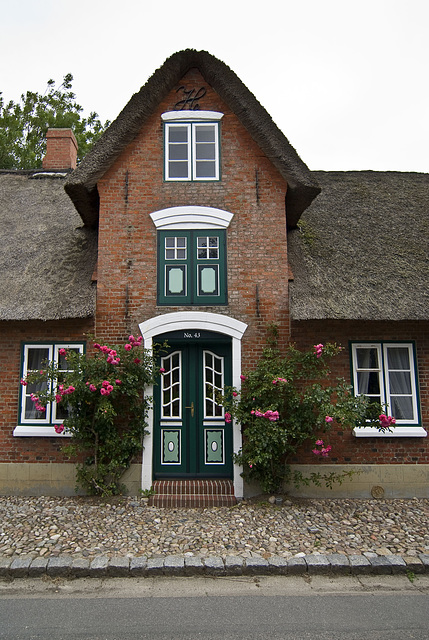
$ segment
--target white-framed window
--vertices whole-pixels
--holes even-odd
[[[397,427],[419,425],[420,421],[416,360],[413,342],[360,342],[362,343],[351,343],[352,371],[354,392],[356,396],[363,395],[385,407],[386,413],[394,417],[397,422],[392,434],[402,435],[402,431],[397,431]],[[357,429],[355,435],[359,435]],[[388,431],[386,435],[392,435]],[[408,433],[404,429],[404,434]]]
[[[181,111],[179,112],[170,112],[163,114],[164,125],[165,155],[164,175],[166,181],[218,181],[220,177],[220,155],[219,132],[219,121],[223,114],[214,112],[190,111]]]
[[[14,431],[14,435],[58,435],[55,431],[54,426],[62,423],[67,416],[67,407],[63,400],[61,404],[55,401],[48,403],[44,412],[39,411],[35,408],[36,403],[30,398],[32,394],[36,395],[47,389],[47,382],[40,383],[29,383],[21,386],[19,404],[19,425]],[[25,380],[28,374],[37,371],[43,371],[47,361],[52,362],[57,366],[59,371],[65,373],[70,371],[65,356],[60,354],[61,349],[83,353],[84,349],[84,343],[28,343],[23,345],[22,352],[21,378]]]

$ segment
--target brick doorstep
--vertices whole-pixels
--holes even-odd
[[[153,487],[155,494],[149,498],[149,505],[159,507],[200,507],[223,506],[231,506],[237,503],[235,496],[233,484],[231,480],[158,480],[153,483]]]

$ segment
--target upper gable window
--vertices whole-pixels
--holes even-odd
[[[202,111],[176,111],[164,113],[162,117],[164,123],[165,157],[165,180],[170,181],[218,181],[220,177],[219,121],[224,115],[216,112]]]

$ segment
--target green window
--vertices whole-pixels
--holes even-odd
[[[219,305],[227,303],[226,279],[226,269],[225,230],[203,230],[165,231],[160,231],[158,237],[158,303],[165,305]]]

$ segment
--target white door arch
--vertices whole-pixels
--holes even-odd
[[[143,337],[145,348],[152,349],[153,339],[160,335],[174,331],[189,331],[194,330],[215,332],[230,337],[232,342],[232,385],[239,389],[241,382],[241,343],[242,337],[248,325],[226,315],[204,312],[187,311],[168,313],[153,317],[139,324],[139,328]],[[148,427],[149,435],[145,436],[142,465],[142,490],[150,489],[153,479],[153,423],[154,417],[151,409],[148,416]],[[234,485],[236,498],[243,498],[243,480],[240,474],[242,470],[238,465],[234,465]],[[233,427],[233,449],[236,454],[241,447],[241,432],[240,425],[234,422]],[[149,395],[153,395],[153,387],[147,390]]]

